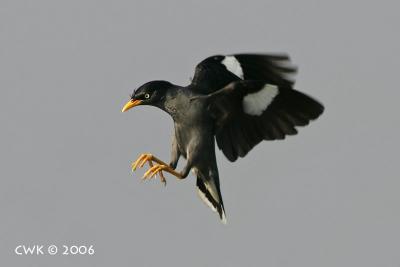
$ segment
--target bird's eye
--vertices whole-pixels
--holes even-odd
[[[151,96],[147,93],[147,95],[146,93],[144,97],[146,98],[144,99],[149,99],[150,97]]]

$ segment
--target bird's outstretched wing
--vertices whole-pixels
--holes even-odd
[[[305,126],[312,120],[316,119],[323,112],[324,108],[320,103],[308,96],[287,86],[280,86],[268,83],[264,81],[238,81],[231,83],[225,87],[213,93],[203,96],[198,97],[207,101],[210,114],[215,118],[215,133],[218,146],[230,161],[234,161],[239,157],[243,157],[256,145],[263,140],[270,140],[283,139],[287,135],[293,135],[297,133],[295,126]]]
[[[290,64],[289,56],[285,54],[235,54],[233,55],[217,55],[209,57],[199,63],[196,67],[194,76],[192,80],[192,87],[199,92],[197,93],[208,94],[214,92],[234,81],[245,80],[261,80],[276,85],[285,87],[292,86],[294,82],[293,77],[296,74],[297,68]]]

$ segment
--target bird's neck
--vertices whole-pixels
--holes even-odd
[[[189,107],[189,100],[188,91],[187,89],[186,91],[184,87],[176,86],[169,88],[162,100],[159,104],[158,107],[166,112],[175,120],[179,118],[181,113],[186,111]]]

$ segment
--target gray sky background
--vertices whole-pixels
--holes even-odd
[[[21,1],[1,0],[0,5],[0,161],[0,266],[277,266],[281,267],[362,266],[399,267],[400,263],[399,124],[399,103],[398,73],[400,68],[399,7],[397,1],[88,1]],[[143,171],[130,174],[130,164],[141,152],[151,152],[169,161],[172,120],[156,108],[141,107],[123,114],[119,111],[134,88],[149,80],[166,79],[178,84],[187,84],[196,64],[207,56],[221,52],[289,52],[295,64],[300,67],[296,87],[322,101],[327,109],[320,119],[285,141],[265,142],[255,148],[247,157],[232,164],[218,151],[218,161],[228,221],[226,227],[197,197],[193,176],[181,182],[170,177],[166,189],[156,180],[144,183],[139,181]],[[16,256],[13,251],[18,244],[94,245],[95,256]]]

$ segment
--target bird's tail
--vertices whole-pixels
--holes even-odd
[[[218,175],[216,175],[213,177],[205,177],[199,173],[197,173],[197,180],[196,185],[198,190],[198,194],[204,203],[206,203],[214,212],[218,212],[222,223],[226,224],[226,219],[223,202],[221,193],[220,191]]]

